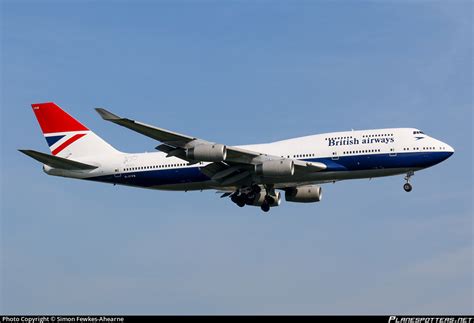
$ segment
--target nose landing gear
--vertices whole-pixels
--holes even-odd
[[[414,176],[414,172],[413,171],[409,171],[411,172],[408,172],[404,179],[405,179],[406,183],[403,185],[403,189],[407,192],[413,191],[412,190],[412,185],[408,182],[410,181],[410,177]]]

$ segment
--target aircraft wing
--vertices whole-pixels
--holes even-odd
[[[192,137],[174,132],[164,129],[145,124],[137,121],[125,118],[122,118],[102,108],[97,108],[96,110],[103,119],[125,127],[149,137],[167,144],[178,147],[186,147],[187,144],[198,139]]]
[[[112,122],[164,143],[166,145],[161,145],[156,148],[159,150],[169,153],[173,152],[176,148],[188,149],[203,144],[214,144],[211,142],[161,128],[145,124],[138,121],[120,117],[102,108],[95,109],[104,120]],[[227,152],[227,160],[246,163],[263,154],[235,147],[226,146]],[[171,155],[179,157],[176,152]]]
[[[188,158],[185,151],[201,145],[218,145],[218,144],[194,137],[149,125],[138,121],[120,117],[102,108],[95,109],[103,119],[127,128],[154,139],[163,142],[155,148],[166,153],[168,157],[174,156],[193,163],[200,162]],[[229,146],[225,146],[226,152],[225,160],[221,162],[211,164],[203,168],[207,175],[216,180],[223,180],[227,177],[235,177],[236,181],[246,177],[242,174],[245,173],[248,177],[254,170],[254,166],[269,160],[287,160],[288,158],[270,155],[237,147]],[[326,169],[326,165],[318,162],[308,162],[291,159],[294,163],[296,172],[314,172]]]

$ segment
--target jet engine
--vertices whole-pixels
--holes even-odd
[[[280,160],[269,160],[255,166],[255,170],[256,174],[266,177],[271,177],[292,176],[294,173],[294,161],[286,159]]]
[[[225,145],[219,144],[202,144],[186,150],[186,157],[190,159],[199,161],[216,162],[222,161],[226,159],[227,151]]]
[[[285,192],[285,200],[289,202],[309,203],[314,202],[319,202],[322,197],[322,187],[315,185],[307,185],[303,186],[299,186],[287,189]]]

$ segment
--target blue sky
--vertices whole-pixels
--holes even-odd
[[[166,1],[147,2],[103,1],[32,2],[1,1],[1,286],[0,313],[223,314],[473,313],[474,309],[472,146],[473,102],[472,1],[414,2]],[[25,148],[48,151],[29,104],[53,100],[121,151],[153,151],[157,142],[101,120],[92,108],[100,107],[162,127],[229,144],[249,144],[337,130],[392,127],[416,127],[456,148],[456,154],[444,163],[418,173],[413,179],[414,189],[409,195],[402,190],[403,176],[371,180],[346,181],[324,186],[324,201],[307,205],[287,203],[265,215],[257,208],[238,208],[213,192],[171,193],[91,183],[45,176],[40,165],[15,150]]]

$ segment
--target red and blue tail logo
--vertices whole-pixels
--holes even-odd
[[[46,103],[42,103],[32,104],[33,110],[48,144],[53,155],[56,155],[78,140],[87,135],[90,130],[71,116],[54,103],[50,102]]]

